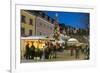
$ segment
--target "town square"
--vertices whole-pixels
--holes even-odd
[[[89,60],[90,58],[90,51],[89,30],[90,26],[89,17],[90,19],[89,13],[75,12],[70,12],[52,11],[45,11],[27,10],[21,9],[20,12],[20,55],[21,63],[26,63],[43,62],[47,62],[64,61],[70,61],[85,60]]]

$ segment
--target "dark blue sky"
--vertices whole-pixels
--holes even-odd
[[[53,18],[55,18],[56,14],[57,13],[58,15],[58,20],[60,23],[64,23],[65,25],[69,25],[76,28],[80,28],[84,29],[90,25],[88,25],[89,23],[89,13],[75,12],[54,12],[47,11],[47,13],[46,11],[47,15]]]

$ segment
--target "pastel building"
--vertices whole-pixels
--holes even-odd
[[[34,36],[35,34],[35,22],[36,16],[31,14],[31,13],[25,10],[21,10],[21,36]]]
[[[37,16],[36,19],[36,28],[35,26],[36,30],[36,36],[41,36],[44,35],[42,36],[52,37],[53,36],[54,28],[54,24],[52,24],[47,18],[47,20],[41,17]]]
[[[21,36],[41,36],[52,37],[53,36],[54,26],[54,22],[53,24],[54,19],[51,18],[45,14],[45,12],[40,11],[26,10],[21,10]]]

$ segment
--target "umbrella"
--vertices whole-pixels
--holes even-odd
[[[79,41],[78,40],[74,38],[70,38],[67,42],[68,45],[75,45],[79,43]]]

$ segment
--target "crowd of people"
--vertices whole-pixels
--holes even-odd
[[[90,51],[89,46],[87,44],[83,49],[82,46],[79,46],[73,45],[69,47],[70,51],[70,56],[75,56],[76,59],[79,59],[80,58],[80,54],[84,54],[84,59],[89,59]]]
[[[63,46],[60,44],[56,42],[55,44],[51,42],[52,41],[46,42],[38,41],[37,46],[34,41],[31,41],[30,43],[28,42],[26,43],[25,48],[24,58],[27,60],[31,60],[29,59],[36,60],[41,60],[50,59],[57,58],[57,52],[62,52],[62,54],[64,50],[67,50],[62,48]],[[87,44],[85,48],[84,46],[83,50],[81,46],[70,46],[69,48],[70,52],[70,56],[75,56],[75,59],[79,59],[80,57],[80,52],[84,54],[85,55],[84,59],[89,59],[90,51],[88,46]],[[38,47],[41,46],[43,47]],[[31,45],[29,44],[31,43]]]
[[[29,59],[35,59],[33,60],[37,59],[35,60],[41,60],[48,59],[57,58],[57,52],[60,51],[61,51],[61,45],[59,43],[53,44],[53,43],[49,41],[50,42],[41,43],[43,42],[38,41],[37,46],[37,48],[35,44],[34,46],[34,41],[31,41],[31,46],[28,44],[30,44],[28,41],[25,47],[25,51],[26,49],[24,56],[24,58],[28,60]],[[42,47],[41,48],[38,46],[42,45]]]

